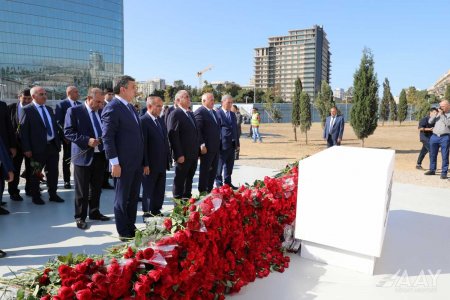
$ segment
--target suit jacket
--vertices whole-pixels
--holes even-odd
[[[230,119],[227,118],[222,108],[220,108],[217,113],[221,121],[221,144],[222,150],[226,150],[231,148],[235,148],[240,146],[238,137],[237,132],[237,122],[236,118],[235,113],[230,111]]]
[[[21,120],[19,120],[18,111],[18,102],[8,105],[8,114],[11,121],[12,128],[14,132],[15,142],[16,140],[16,144],[18,147],[21,143],[20,142],[20,136],[18,130]],[[22,118],[23,120],[23,116],[22,114]]]
[[[67,111],[65,119],[64,132],[65,138],[71,142],[71,153],[73,158],[71,160],[74,165],[81,166],[88,166],[92,163],[92,159],[94,154],[94,149],[88,145],[90,138],[95,138],[95,131],[88,111],[85,105],[79,105],[74,107],[70,107]],[[99,116],[101,116],[101,111],[98,111]]]
[[[167,129],[168,127],[168,119],[170,114],[175,110],[175,106],[172,106],[168,108],[163,117],[164,117],[164,121]]]
[[[72,101],[67,98],[58,103],[55,110],[57,125],[58,123],[58,129],[61,136],[62,137],[64,137],[64,132],[65,120],[66,114],[68,109],[72,107],[71,102]],[[76,100],[77,106],[81,104],[81,102],[77,101]]]
[[[47,142],[47,130],[44,123],[37,108],[32,102],[24,107],[24,115],[22,119],[21,125],[20,136],[22,144],[22,148],[23,152],[33,151],[33,154],[45,154]],[[52,125],[54,132],[54,140],[59,152],[61,149],[61,144],[60,139],[57,132],[57,125],[55,116],[52,109],[48,106],[45,106],[50,116]]]
[[[13,164],[9,155],[9,150],[8,150],[3,142],[2,138],[0,136],[0,175],[5,174],[4,175],[3,178],[7,178],[6,174],[9,172],[13,171]],[[4,179],[0,176],[0,181]]]
[[[220,137],[221,131],[220,120],[213,108],[212,111],[214,113],[216,121],[215,121],[206,107],[202,106],[196,110],[194,114],[198,130],[199,140],[200,145],[204,143],[206,147],[208,152],[218,152],[220,149]]]
[[[116,98],[114,98],[103,109],[101,118],[102,122],[102,130],[103,134],[102,139],[106,156],[109,159],[118,157],[120,165],[123,171],[129,169],[133,171],[143,166],[144,154],[143,138],[141,128],[140,120],[135,110],[130,111],[127,107]],[[132,112],[133,112],[136,117],[133,117]],[[138,124],[135,123],[137,118]]]
[[[9,153],[9,148],[15,148],[16,146],[16,141],[14,131],[12,125],[11,120],[6,103],[2,101],[0,101],[0,135],[7,150]]]
[[[180,108],[175,108],[168,118],[168,135],[170,143],[172,149],[173,157],[175,161],[180,157],[183,156],[187,159],[197,159],[199,154],[199,150],[200,145],[198,135],[197,127],[195,124],[195,118],[192,112],[187,112],[191,115],[192,123],[189,119],[184,111]]]
[[[144,143],[144,166],[149,166],[151,172],[154,171],[161,172],[169,168],[169,161],[170,157],[169,146],[167,135],[167,130],[163,120],[161,118],[157,118],[158,123],[163,133],[157,128],[155,123],[149,114],[145,113],[144,115],[140,117],[141,121]]]
[[[324,131],[323,136],[324,139],[326,139],[330,133],[331,135],[333,140],[337,140],[338,138],[342,140],[342,138],[344,130],[344,120],[343,116],[339,115],[336,115],[336,118],[332,129],[330,130],[331,115],[326,118]]]

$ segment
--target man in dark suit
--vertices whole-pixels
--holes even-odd
[[[139,118],[131,102],[136,94],[136,83],[134,78],[126,75],[120,77],[116,81],[117,83],[114,88],[115,98],[103,108],[102,117],[102,128],[103,134],[102,139],[106,155],[111,165],[111,173],[113,177],[117,178],[115,189],[114,211],[117,230],[122,241],[135,236],[135,225],[137,210],[137,204],[143,171],[144,148],[141,127]]]
[[[55,202],[65,202],[57,195],[58,169],[59,153],[61,149],[61,143],[57,131],[56,119],[52,109],[45,105],[47,98],[47,94],[44,87],[36,86],[31,89],[30,93],[33,99],[33,102],[23,108],[24,114],[23,120],[20,125],[22,147],[25,157],[30,158],[32,163],[38,163],[40,167],[36,168],[30,178],[30,189],[33,203],[39,205],[46,204],[41,198],[39,186],[39,172],[44,166],[45,168],[48,187],[49,200]]]
[[[193,113],[189,109],[191,103],[189,93],[185,90],[179,90],[175,96],[175,102],[179,102],[178,107],[168,116],[168,134],[174,161],[176,162],[175,171],[175,175],[173,185],[173,197],[176,199],[189,199],[192,195],[192,183],[195,172],[196,171],[200,145],[198,137],[198,133]]]
[[[64,125],[66,113],[69,108],[82,104],[78,101],[79,97],[78,89],[74,86],[68,86],[66,89],[67,98],[57,104],[55,112],[58,126],[58,131],[62,142],[63,148],[63,157],[62,164],[64,184],[64,189],[71,189],[70,179],[71,173],[70,174],[71,152],[71,142],[64,137]]]
[[[5,146],[11,157],[16,157],[16,143],[10,117],[9,116],[7,107],[6,102],[0,101],[0,137],[3,139]],[[4,181],[0,182],[0,193],[2,194],[5,186]],[[1,205],[5,204],[0,198],[0,203]]]
[[[337,108],[333,106],[330,110],[330,116],[326,117],[325,126],[323,134],[323,138],[327,141],[327,147],[331,147],[336,145],[340,146],[342,140],[344,129],[344,123],[345,125],[344,119],[342,115],[337,115]]]
[[[75,218],[77,227],[83,230],[87,228],[86,218],[88,214],[88,206],[89,208],[89,218],[92,220],[108,221],[110,218],[101,214],[99,210],[102,183],[106,160],[101,138],[102,134],[100,117],[99,113],[104,101],[102,89],[97,88],[90,88],[84,105],[75,106],[68,109],[66,114],[64,132],[66,139],[71,142],[74,168],[75,196]]]
[[[163,120],[159,117],[161,113],[163,102],[161,98],[157,96],[149,96],[147,99],[147,113],[140,117],[141,121],[144,140],[144,174],[142,182],[143,189],[142,206],[144,214],[144,221],[149,217],[160,215],[164,200],[166,177],[166,172],[169,168],[169,164],[170,154],[166,128]]]
[[[206,93],[202,95],[202,106],[196,110],[194,114],[198,130],[201,154],[200,157],[200,169],[198,189],[200,193],[208,193],[212,190],[218,166],[220,146],[220,138],[221,128],[219,118],[214,110],[214,95],[211,93]]]
[[[113,187],[109,182],[109,178],[111,177],[110,166],[108,162],[107,162],[105,166],[105,170],[104,174],[103,179],[102,189],[114,189],[114,185]],[[104,96],[104,102],[102,108],[104,108],[114,97],[113,89],[111,88],[106,88],[103,90]]]
[[[237,189],[232,183],[231,177],[234,165],[235,157],[235,152],[240,146],[237,131],[237,122],[235,113],[230,110],[233,104],[233,99],[231,95],[224,95],[221,101],[223,106],[218,111],[221,127],[221,148],[219,156],[219,161],[216,176],[216,186],[222,186],[223,184],[227,184],[234,189]]]
[[[32,99],[30,92],[28,88],[21,91],[19,95],[19,100],[17,103],[13,103],[8,106],[9,117],[11,121],[13,129],[15,133],[15,140],[17,147],[17,152],[14,158],[13,156],[14,174],[14,180],[8,183],[8,191],[10,195],[11,200],[16,201],[22,201],[23,199],[20,195],[20,191],[18,188],[20,178],[20,174],[21,166],[24,159],[25,161],[25,168],[24,175],[26,182],[25,186],[25,190],[27,195],[31,195],[30,190],[29,183],[29,179],[31,172],[30,159],[25,157],[24,157],[20,139],[19,130],[20,129],[19,125],[24,115],[24,111],[23,110],[25,106],[31,103]]]
[[[11,182],[12,181],[14,177],[13,166],[9,153],[8,148],[4,145],[2,137],[0,135],[0,181],[4,182],[5,180],[9,182]],[[9,214],[9,211],[5,209],[0,206],[0,215],[5,215]],[[6,253],[0,250],[0,258],[6,256]],[[4,194],[0,194],[0,200],[2,200],[2,195]]]

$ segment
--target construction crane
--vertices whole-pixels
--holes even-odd
[[[202,70],[198,72],[197,71],[197,76],[199,79],[199,89],[201,90],[203,86],[202,75],[206,72],[212,69],[213,67],[213,65],[210,65],[208,66]]]

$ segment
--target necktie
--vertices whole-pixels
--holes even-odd
[[[157,126],[159,133],[162,135],[160,136],[164,136],[162,129],[158,121],[158,119],[155,119],[154,121],[156,125],[156,128]]]
[[[44,121],[47,132],[47,136],[52,137],[53,135],[51,126],[47,116],[46,112],[44,108],[44,105],[41,105],[40,108],[41,108]]]
[[[217,125],[217,121],[215,116],[213,110],[209,110],[209,111],[215,122]]]
[[[129,110],[133,116],[133,118],[134,118],[136,122],[138,122],[137,119],[136,114],[134,108],[131,104],[127,104],[127,106]]]
[[[91,111],[92,115],[92,119],[93,119],[94,126],[97,132],[97,138],[101,138],[102,136],[102,130],[99,122],[96,116],[96,115],[95,111]],[[101,143],[98,147],[99,151],[103,151],[103,146]]]
[[[335,117],[332,117],[330,126],[330,130],[333,129],[334,124],[335,120]]]
[[[189,112],[186,112],[186,114],[188,118],[191,122],[194,127],[195,127],[195,124]]]
[[[228,111],[226,111],[226,115],[228,120],[231,120],[230,112]]]

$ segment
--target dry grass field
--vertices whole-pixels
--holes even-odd
[[[308,134],[308,144],[306,144],[305,135],[297,132],[298,142],[294,141],[294,133],[291,124],[262,124],[260,130],[263,137],[263,143],[252,143],[251,139],[247,137],[249,132],[249,125],[243,125],[242,129],[243,133],[241,137],[241,156],[238,163],[242,165],[249,165],[279,169],[287,164],[305,156],[314,154],[326,148],[326,142],[322,138],[322,129],[320,123],[314,123]],[[378,126],[374,134],[365,140],[365,147],[384,149],[392,149],[396,151],[394,180],[398,182],[446,188],[450,187],[450,181],[441,179],[437,176],[426,176],[422,174],[429,168],[429,159],[427,155],[422,164],[425,170],[419,170],[415,168],[418,155],[422,145],[419,141],[419,135],[416,122],[407,122],[400,125],[391,123]],[[342,145],[346,146],[361,147],[361,141],[357,139],[350,125],[346,122]],[[441,165],[440,152],[438,158],[438,172]]]

